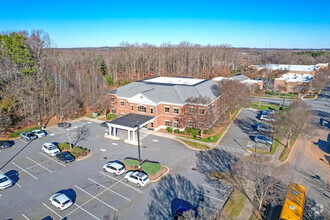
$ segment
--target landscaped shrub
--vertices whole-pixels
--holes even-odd
[[[139,165],[139,161],[137,159],[133,159],[127,158],[128,159],[124,159],[123,162],[125,164],[131,167],[135,167]]]
[[[107,115],[106,119],[109,120],[113,120],[117,118],[118,117],[114,114],[107,114]]]
[[[200,133],[198,130],[194,129],[193,128],[190,134],[195,137],[196,135],[197,137]]]
[[[144,162],[141,166],[144,172],[145,172],[150,175],[153,175],[156,174],[159,170],[160,172],[161,166],[159,163],[155,162]]]
[[[178,134],[180,134],[180,130],[179,129],[175,129],[174,132]]]
[[[87,155],[87,151],[86,153],[87,150],[84,148],[76,146],[77,147],[73,147],[71,151],[71,153],[74,157],[85,156]]]
[[[214,129],[210,128],[210,129],[205,130],[204,129],[203,134],[207,135],[211,135],[215,133]]]
[[[167,126],[166,130],[171,133],[172,132],[172,128],[168,127]]]
[[[194,128],[187,127],[186,126],[184,130],[186,134],[191,134],[191,130]]]
[[[62,151],[65,149],[70,149],[70,144],[66,143],[59,143],[58,146],[58,148]]]

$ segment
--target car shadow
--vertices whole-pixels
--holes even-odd
[[[328,154],[330,154],[330,134],[328,134],[327,139],[326,141],[319,139],[318,142],[315,142],[313,143],[319,147],[319,149]]]
[[[53,220],[53,218],[49,216],[45,217],[40,220]]]
[[[234,122],[234,124],[240,128],[244,133],[249,134],[256,134],[259,132],[255,129],[257,129],[258,121],[254,119],[249,118],[246,118],[242,119],[236,119]]]
[[[77,196],[75,191],[73,189],[69,188],[70,189],[61,190],[56,193],[62,193],[64,194],[71,199],[72,202],[75,203],[76,199]]]
[[[14,183],[14,186],[19,180],[19,175],[18,171],[15,170],[11,170],[5,173],[5,175],[11,179]]]
[[[180,207],[185,207],[189,209],[192,209],[193,207],[194,206],[190,203],[182,199],[176,198],[174,198],[171,203],[171,210],[172,216],[174,216]]]

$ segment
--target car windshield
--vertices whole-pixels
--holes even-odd
[[[146,177],[142,180],[145,181],[149,178],[147,177]]]
[[[27,136],[30,137],[35,135],[31,133],[28,133]]]
[[[67,159],[70,159],[72,157],[68,154],[64,154],[63,157]]]
[[[40,131],[35,132],[38,134],[42,134],[44,132]]]
[[[64,202],[63,205],[69,204],[68,203],[72,200],[68,200]]]
[[[8,177],[4,177],[0,179],[0,183],[6,182],[8,179]]]
[[[122,171],[124,168],[124,167],[122,167],[118,169],[120,170],[118,171]]]
[[[58,148],[55,146],[51,146],[47,148],[50,150],[54,150]]]

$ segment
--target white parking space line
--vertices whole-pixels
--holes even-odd
[[[93,217],[98,220],[101,220],[95,216],[80,206],[76,204],[73,204],[76,206],[80,209],[84,211]],[[68,213],[67,217],[69,215]]]
[[[64,167],[67,167],[65,165],[48,156],[41,152],[38,152],[41,154],[46,157],[59,164]]]
[[[59,219],[63,219],[63,217],[57,213],[49,207],[44,203],[42,203],[44,206],[48,208],[48,209],[59,217],[61,218]]]
[[[76,185],[74,185],[74,186],[84,192],[88,195],[92,197],[100,202],[105,205],[109,207],[110,208],[111,208],[116,211],[119,211],[117,209],[111,206],[98,198],[89,193],[83,189],[81,188]]]
[[[208,209],[215,210],[213,211],[219,212],[219,210],[209,207],[205,205],[202,205],[199,203],[187,200],[186,201],[191,203],[192,204],[198,204],[198,206],[200,206],[204,207]]]
[[[11,163],[13,164],[19,168],[24,172],[26,173],[35,179],[38,180],[38,178],[33,175],[22,168],[13,162]]]
[[[27,220],[29,220],[29,218],[23,214],[21,215]]]
[[[102,187],[111,192],[112,192],[117,195],[129,201],[131,201],[131,200],[124,196],[110,189],[108,189],[108,188],[93,180],[89,178],[88,177],[89,180]]]
[[[51,173],[53,173],[53,172],[39,163],[28,157],[25,157],[28,159],[38,165]]]
[[[209,198],[223,202],[225,201],[220,199],[219,199],[212,196],[211,196],[201,193],[198,194],[202,195],[206,197],[210,197]]]
[[[118,180],[117,179],[106,174],[102,172],[99,172],[102,174],[109,177],[110,178],[118,182],[122,183],[122,184],[127,186],[135,190],[140,193],[142,193],[142,191],[131,186]]]
[[[221,192],[226,192],[226,190],[217,188],[212,186],[207,185],[203,183],[202,185],[207,187],[212,188],[216,190],[223,191]]]
[[[22,139],[18,139],[25,144],[29,143],[28,142]]]

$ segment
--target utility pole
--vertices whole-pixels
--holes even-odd
[[[40,118],[40,127],[42,130],[42,119],[40,107],[40,101],[39,103],[40,96],[37,97],[38,103],[38,107]]]

